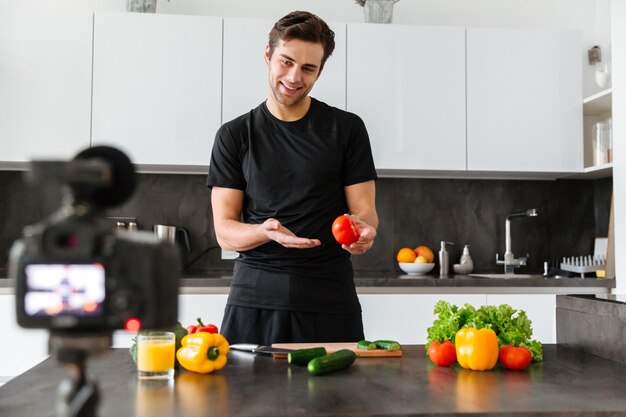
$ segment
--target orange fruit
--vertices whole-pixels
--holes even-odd
[[[422,256],[426,259],[426,263],[433,263],[434,259],[434,255],[431,249],[425,246],[421,245],[421,246],[416,247],[414,251],[415,252],[417,256]]]
[[[410,248],[403,248],[398,251],[397,256],[397,261],[400,263],[411,263],[415,261],[417,255],[416,254],[414,250]]]

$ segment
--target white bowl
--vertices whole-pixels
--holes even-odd
[[[400,268],[409,275],[423,275],[431,271],[435,264],[433,263],[398,263]]]

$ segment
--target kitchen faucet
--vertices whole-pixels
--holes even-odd
[[[524,217],[535,217],[539,215],[536,209],[532,208],[520,213],[513,213],[506,217],[505,228],[505,249],[504,260],[498,260],[499,256],[497,252],[496,257],[496,264],[504,264],[504,274],[513,274],[516,267],[527,265],[525,264],[529,255],[525,257],[515,258],[511,248],[511,242],[510,223],[513,218]]]

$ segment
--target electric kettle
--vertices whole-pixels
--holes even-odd
[[[177,239],[182,240],[182,243],[188,253],[192,251],[190,243],[189,235],[188,231],[184,228],[170,225],[162,225],[158,224],[153,226],[154,233],[159,239],[171,242],[173,244],[177,242]]]

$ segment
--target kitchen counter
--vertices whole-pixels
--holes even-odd
[[[471,293],[525,293],[548,294],[593,294],[610,293],[610,289],[615,287],[615,279],[577,278],[543,278],[540,274],[533,278],[518,278],[496,279],[472,277],[465,275],[453,275],[446,277],[441,277],[430,275],[418,276],[400,275],[379,273],[355,274],[355,281],[357,292],[361,294],[403,294],[416,293],[420,294]],[[227,294],[232,280],[232,275],[227,273],[206,273],[183,277],[180,282],[180,294]],[[0,294],[13,294],[14,281],[10,279],[0,279]]]
[[[290,366],[286,360],[233,351],[225,368],[213,374],[203,375],[179,370],[173,382],[137,381],[135,368],[126,349],[114,349],[102,356],[90,359],[88,376],[97,377],[101,392],[99,417],[138,416],[164,417],[169,416],[356,416],[454,416],[468,414],[478,415],[553,416],[626,416],[626,366],[579,351],[557,345],[544,345],[544,362],[532,364],[526,371],[503,370],[499,365],[492,371],[481,372],[464,370],[457,365],[447,368],[435,367],[426,356],[422,345],[406,345],[403,358],[360,358],[348,369],[324,376],[310,376],[304,367]],[[0,388],[0,414],[14,417],[53,416],[57,385],[64,376],[64,371],[54,360],[48,359]]]
[[[410,293],[431,294],[460,293],[512,293],[563,294],[592,294],[609,293],[611,288],[615,288],[615,280],[588,278],[544,278],[538,275],[537,278],[520,278],[496,279],[472,277],[465,275],[457,275],[445,277],[439,277],[430,275],[418,276],[383,274],[363,274],[355,276],[356,289],[358,294],[406,294]],[[181,293],[227,293],[232,279],[228,274],[209,278],[202,277],[186,278],[181,279]]]
[[[557,324],[556,329],[557,341],[562,345],[581,350],[626,365],[626,310],[626,294],[598,294],[596,295],[573,295],[569,296],[561,295],[556,296],[556,314]]]

